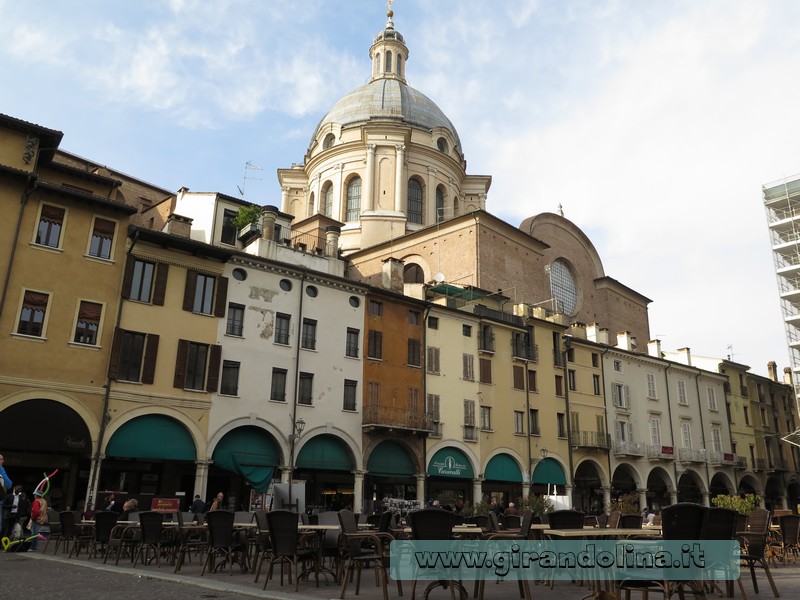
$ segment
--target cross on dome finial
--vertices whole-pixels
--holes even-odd
[[[386,2],[387,10],[387,19],[386,28],[394,28],[392,19],[393,15],[393,11],[392,7],[394,0],[389,0]]]

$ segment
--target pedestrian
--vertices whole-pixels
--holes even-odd
[[[4,530],[3,525],[4,511],[5,513],[4,502],[6,496],[10,493],[13,488],[13,482],[9,477],[4,467],[4,459],[3,455],[0,455],[0,535]]]
[[[505,515],[503,516],[510,516],[508,515],[515,516],[519,514],[519,513],[514,503],[513,502],[509,502],[508,506],[505,510],[503,514]]]
[[[202,514],[206,512],[206,503],[202,500],[200,495],[196,495],[189,511],[195,515]]]
[[[224,508],[223,504],[224,498],[224,494],[220,491],[212,503],[211,508],[208,510],[213,511],[220,510]]]
[[[21,531],[15,532],[15,526],[19,524],[21,529],[25,526],[30,513],[30,503],[21,485],[16,485],[12,494],[7,495],[3,503],[6,514],[4,521],[4,526],[3,537],[16,538],[21,537]]]
[[[38,535],[43,525],[47,523],[47,514],[48,504],[41,491],[37,489],[34,493],[34,500],[31,507],[29,527],[32,536],[36,536],[31,541],[30,549],[33,551],[37,550],[39,537]]]
[[[131,513],[135,513],[138,512],[138,500],[135,498],[130,498],[125,501],[123,505],[123,509],[118,518],[121,521],[126,521],[131,520],[130,517]]]
[[[114,493],[109,493],[105,499],[105,503],[102,510],[107,511],[113,511],[120,512],[120,508],[117,504],[116,499]]]

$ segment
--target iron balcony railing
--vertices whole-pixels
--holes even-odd
[[[463,439],[467,441],[478,441],[478,427],[471,425],[464,425],[463,432]]]
[[[645,456],[645,444],[641,442],[629,442],[614,442],[613,447],[613,452],[617,455],[637,456],[641,457]]]
[[[766,459],[758,458],[757,457],[754,461],[754,470],[758,471],[762,471],[766,470],[766,467],[767,463]]]
[[[710,464],[715,465],[736,465],[736,456],[731,453],[725,453],[716,451],[708,452],[708,460]]]
[[[570,438],[571,444],[574,447],[594,448],[605,449],[610,449],[611,446],[610,435],[604,432],[584,431],[579,431],[575,432],[571,432]]]
[[[432,419],[423,412],[399,408],[376,405],[368,405],[364,407],[362,421],[364,426],[371,426],[404,429],[420,431],[433,431]]]
[[[671,446],[667,446],[647,445],[645,449],[647,458],[654,460],[675,460],[674,448]]]
[[[706,462],[706,453],[704,450],[687,448],[679,448],[679,461],[687,463],[701,463]]]
[[[736,469],[739,469],[744,470],[748,468],[748,464],[747,457],[741,456],[742,457],[737,457],[735,465],[734,465]]]

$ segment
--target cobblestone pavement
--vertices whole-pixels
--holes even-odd
[[[339,598],[339,587],[331,582],[321,582],[317,589],[312,581],[300,581],[300,591],[295,595],[294,587],[286,584],[281,588],[279,577],[271,580],[266,591],[262,589],[264,574],[256,585],[254,575],[235,568],[232,576],[226,572],[200,576],[201,566],[197,560],[186,564],[179,574],[173,574],[171,566],[139,565],[134,569],[129,561],[121,561],[119,566],[104,565],[101,558],[87,560],[86,556],[68,559],[63,555],[54,556],[50,547],[47,552],[0,553],[0,588],[6,597],[40,597],[54,599],[106,600],[120,598],[135,600],[173,599],[177,600],[262,598],[280,600],[322,600]],[[800,598],[800,563],[785,565],[779,564],[770,568],[782,598]],[[553,590],[542,584],[531,586],[534,597],[556,600],[577,600],[587,594],[587,588],[566,582],[556,582]],[[354,585],[349,586],[347,600],[382,600],[381,588],[376,586],[373,573],[365,570],[360,595],[356,597]],[[518,597],[515,584],[507,582],[499,584],[486,584],[486,600],[503,600]],[[746,591],[751,600],[759,598],[766,600],[773,597],[764,573],[760,570],[757,574],[760,594],[755,596],[748,573],[743,579]],[[449,593],[438,590],[430,596],[431,600],[450,598]],[[411,597],[411,582],[403,582],[404,599]],[[389,597],[394,600],[398,598],[395,582],[391,582]],[[418,586],[416,597],[421,598],[424,586]],[[471,582],[467,587],[471,597],[472,587]],[[735,597],[741,596],[736,588]]]

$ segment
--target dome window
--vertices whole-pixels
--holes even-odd
[[[548,271],[550,278],[550,284],[552,297],[555,301],[556,305],[556,312],[569,316],[574,316],[577,307],[578,293],[577,285],[573,274],[568,264],[563,259],[557,259],[547,266],[546,270]]]
[[[408,183],[408,211],[407,218],[409,223],[422,224],[423,222],[423,192],[422,187],[419,181],[415,179],[410,179]]]
[[[330,182],[326,182],[321,194],[321,213],[325,216],[331,217],[332,213],[333,191],[333,187]]]
[[[447,141],[444,137],[440,137],[437,141],[437,146],[440,152],[447,154],[449,150]]]
[[[347,222],[359,221],[360,217],[361,180],[361,178],[356,176],[349,181],[347,187],[345,220]]]
[[[335,142],[335,137],[333,133],[330,133],[325,136],[323,143],[323,149],[327,149],[332,148]]]
[[[424,274],[422,268],[418,264],[412,263],[405,266],[403,275],[404,283],[424,283]]]
[[[436,191],[436,222],[441,222],[445,219],[444,211],[445,213],[444,198],[444,194],[442,188],[438,187]]]
[[[387,73],[391,73],[392,69],[392,53],[387,51],[385,57],[385,70]]]

